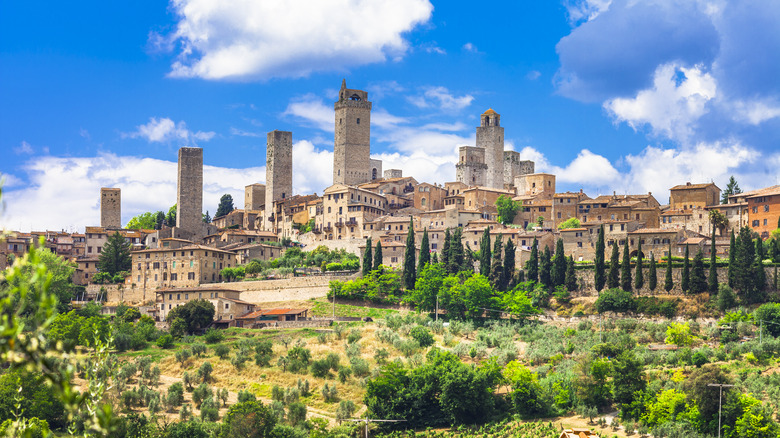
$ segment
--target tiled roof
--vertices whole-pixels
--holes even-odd
[[[683,190],[702,189],[710,186],[714,186],[717,188],[714,183],[708,183],[694,184],[686,183],[688,184],[683,184],[672,187],[670,190]]]

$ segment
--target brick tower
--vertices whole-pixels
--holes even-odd
[[[339,100],[334,103],[335,115],[335,130],[334,153],[333,184],[357,185],[371,180],[370,151],[370,119],[372,104],[367,98],[367,92],[360,90],[347,89],[345,80],[343,80],[339,94]]]
[[[265,204],[265,212],[266,220],[270,218],[274,211],[274,202],[282,200],[292,195],[292,132],[274,130],[267,134],[267,158],[266,167]],[[263,223],[271,225],[267,220]]]
[[[181,147],[178,153],[177,194],[177,207],[176,226],[187,232],[197,235],[202,227],[203,183],[203,148]]]
[[[500,124],[500,115],[492,109],[489,109],[481,115],[481,126],[477,127],[476,136],[476,146],[485,149],[485,163],[487,167],[485,182],[486,187],[503,189],[504,185],[504,131]]]
[[[100,206],[101,214],[101,227],[106,228],[121,228],[121,192],[119,188],[101,188],[101,202]]]

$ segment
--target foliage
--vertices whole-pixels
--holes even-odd
[[[630,292],[628,292],[618,288],[613,288],[601,293],[595,303],[596,312],[602,313],[611,311],[614,312],[629,312],[635,310],[636,304]]]
[[[230,407],[224,418],[220,438],[259,438],[271,436],[271,432],[276,424],[276,419],[269,409],[260,402],[252,400],[237,403]]]
[[[420,255],[417,270],[418,275],[430,261],[430,246],[428,233],[427,228],[424,228],[420,249]]]
[[[436,301],[437,296],[440,292],[444,283],[444,276],[445,278],[444,268],[440,263],[428,264],[419,271],[416,281],[414,289],[408,294],[408,298],[415,303],[417,309],[424,311],[431,311],[435,309]]]
[[[648,287],[651,292],[657,288],[657,266],[655,258],[653,252],[651,255],[649,264],[648,277]]]
[[[739,186],[733,175],[732,175],[729,180],[727,184],[726,189],[722,192],[721,197],[721,204],[727,204],[729,196],[738,194],[743,193]]]
[[[480,264],[480,274],[486,277],[490,275],[491,261],[492,253],[490,249],[490,233],[489,235],[490,227],[485,227],[480,244],[479,260]]]
[[[366,246],[363,257],[362,264],[362,275],[365,276],[369,274],[372,269],[373,265],[372,240],[370,236],[366,241]]]
[[[678,347],[689,346],[693,344],[696,338],[691,332],[691,328],[689,323],[680,323],[672,322],[666,330],[666,334],[665,343],[674,345]]]
[[[381,240],[377,242],[373,258],[373,270],[378,270],[380,267],[382,263],[383,259],[383,255],[381,243]]]
[[[165,349],[169,349],[173,347],[174,346],[174,342],[173,337],[169,334],[165,334],[157,339],[156,344],[159,348]]]
[[[763,330],[775,337],[780,337],[780,303],[766,303],[757,308],[754,313],[754,319],[757,325],[762,321],[764,322],[763,326]]]
[[[125,227],[127,229],[134,229],[136,230],[145,229],[149,230],[154,229],[160,229],[156,227],[157,223],[157,213],[149,212],[144,213],[140,214],[133,217],[129,220]]]
[[[563,239],[559,238],[556,243],[556,247],[554,256],[552,260],[551,277],[552,287],[560,286],[565,284],[566,263],[566,258],[564,251]]]
[[[606,282],[605,272],[606,268],[605,263],[605,241],[604,232],[605,234],[603,223],[599,228],[595,250],[594,271],[595,289],[600,292],[603,288]]]
[[[500,195],[497,199],[495,204],[498,212],[498,221],[504,225],[512,223],[517,213],[522,206],[522,202],[513,200],[512,197],[504,195]]]
[[[513,410],[524,418],[535,418],[547,416],[551,413],[551,407],[545,396],[544,391],[538,381],[538,376],[519,362],[513,361],[506,365],[502,373],[504,381],[510,386],[512,390],[509,397]]]
[[[413,290],[416,279],[415,252],[416,252],[415,243],[415,237],[413,217],[410,217],[406,242],[405,249],[403,269],[403,275],[404,285],[406,290]]]
[[[220,199],[218,207],[215,214],[215,218],[218,218],[232,212],[235,208],[233,204],[233,200],[231,194],[223,194]]]
[[[198,299],[187,302],[183,305],[175,307],[168,312],[167,319],[170,321],[180,318],[184,321],[187,332],[191,334],[198,332],[212,323],[215,313],[214,305],[209,301],[202,299]]]
[[[613,242],[609,270],[607,278],[607,287],[610,289],[614,289],[620,287],[620,283],[619,270],[620,266],[619,259],[619,252],[617,242]]]
[[[632,287],[632,278],[630,262],[630,256],[628,240],[626,237],[623,250],[623,256],[621,266],[621,275],[620,286],[623,290],[627,291],[631,291]]]
[[[529,259],[526,264],[526,279],[530,281],[538,281],[539,270],[538,247],[538,242],[535,237],[531,247]]]
[[[126,272],[131,270],[131,266],[130,243],[118,232],[113,233],[115,234],[110,235],[99,257],[98,266],[98,270],[109,274],[113,276],[119,272],[124,271]]]
[[[336,280],[331,281],[328,297],[332,299],[334,292],[337,298],[355,300],[365,300],[376,303],[396,303],[399,301],[403,291],[401,278],[396,271],[391,268],[380,267],[380,269],[373,271],[367,276],[344,282]]]
[[[560,230],[567,229],[578,228],[582,225],[581,224],[580,220],[575,217],[572,217],[563,222],[558,225],[558,229]]]
[[[421,347],[425,348],[434,344],[434,340],[432,335],[429,330],[424,327],[420,326],[416,326],[411,329],[410,333],[410,337],[417,341]]]
[[[697,407],[693,404],[688,403],[687,398],[685,393],[674,389],[669,389],[658,394],[657,398],[647,405],[647,411],[642,417],[642,421],[649,426],[654,426],[668,422],[683,421],[696,425],[698,422],[699,413]]]

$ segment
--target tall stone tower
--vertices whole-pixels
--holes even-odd
[[[256,183],[245,186],[245,195],[244,208],[245,212],[248,211],[255,211],[260,209],[265,203],[265,194],[266,186],[263,184]]]
[[[274,211],[274,202],[282,200],[292,195],[292,132],[274,130],[267,134],[267,156],[266,167],[265,204],[265,215],[266,219],[270,218]],[[269,224],[268,220],[263,223]]]
[[[100,206],[101,214],[101,227],[106,228],[121,228],[121,192],[119,188],[101,188],[101,202]]]
[[[489,109],[481,115],[481,125],[477,127],[476,136],[476,146],[485,149],[485,163],[488,167],[486,173],[485,184],[487,187],[503,189],[504,185],[504,131],[500,124],[500,115],[492,109]]]
[[[367,98],[367,92],[360,90],[347,89],[345,80],[343,80],[339,94],[338,101],[334,103],[335,115],[335,130],[334,153],[333,184],[357,185],[371,180],[370,151],[370,119],[372,104]]]
[[[519,152],[513,151],[504,151],[504,187],[507,188],[513,186],[515,176],[521,175],[534,174],[535,162],[528,160],[520,160],[520,156]]]
[[[471,146],[459,146],[459,160],[456,166],[456,180],[468,186],[485,186],[486,176],[488,171],[488,167],[485,163],[485,149]]]
[[[197,236],[202,228],[203,186],[203,148],[181,147],[178,153],[177,196],[177,206],[176,227]]]

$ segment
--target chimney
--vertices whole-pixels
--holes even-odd
[[[691,186],[691,182],[686,182],[686,186]]]

